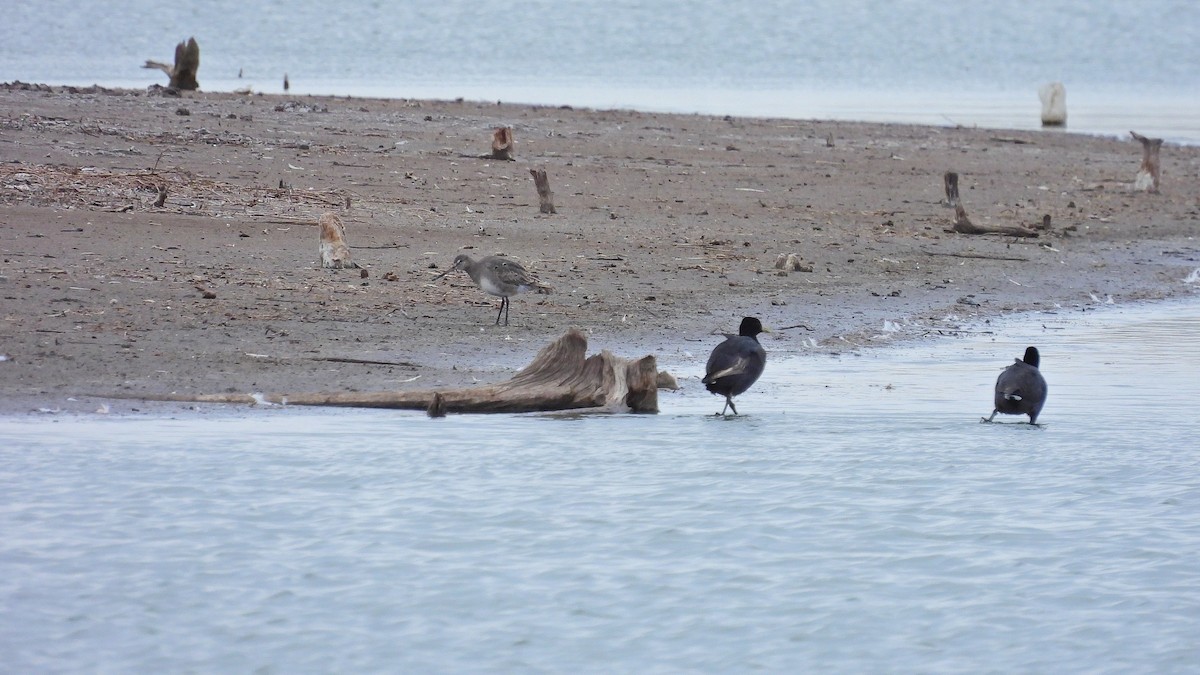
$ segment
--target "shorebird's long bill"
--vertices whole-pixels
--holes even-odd
[[[433,282],[439,280],[446,276],[456,268],[452,267],[439,274],[433,278]]]

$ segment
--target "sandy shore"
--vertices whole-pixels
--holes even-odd
[[[503,379],[571,325],[585,330],[593,347],[631,357],[653,352],[693,390],[717,331],[733,331],[742,315],[756,315],[774,327],[796,326],[767,339],[772,354],[832,352],[916,337],[978,319],[1023,310],[1157,299],[1197,292],[1182,280],[1200,264],[1200,148],[1168,146],[1163,150],[1163,192],[1155,196],[1130,189],[1142,152],[1137,142],[1062,133],[655,114],[484,103],[298,97],[199,93],[175,98],[138,92],[0,86],[0,354],[0,414],[42,407],[94,411],[96,394],[334,391],[433,387]],[[555,288],[555,294],[515,297],[509,327],[493,326],[497,304],[460,273],[433,282],[459,252],[513,255]],[[1051,215],[1052,230],[1035,239],[948,233],[954,213],[943,204],[943,172],[958,171],[963,203],[976,224],[1032,225]],[[369,271],[319,269],[317,216],[329,210],[342,215],[354,256]],[[486,159],[493,127],[514,127],[517,162]],[[541,216],[529,169],[547,169],[558,214]],[[813,271],[781,273],[773,265],[783,253],[796,253]],[[113,412],[143,408],[137,401],[113,400]],[[880,340],[885,319],[903,326]]]

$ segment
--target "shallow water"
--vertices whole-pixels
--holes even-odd
[[[1131,128],[1172,141],[1200,143],[1200,70],[1200,6],[1192,0],[1056,0],[1040,3],[1006,0],[977,3],[894,2],[887,0],[768,0],[734,3],[711,0],[614,0],[604,3],[552,0],[441,0],[435,3],[342,2],[334,12],[326,2],[253,3],[213,0],[201,6],[133,0],[101,4],[45,0],[10,4],[0,24],[0,79],[62,84],[143,87],[166,80],[161,72],[139,68],[148,57],[169,62],[175,42],[195,35],[203,51],[199,79],[204,90],[280,93],[285,72],[295,93],[414,98],[450,98],[741,115],[1038,128],[1040,107],[1036,89],[1048,81],[1066,83],[1070,130],[1124,136]]]
[[[761,383],[739,400],[740,418],[713,417],[720,404],[697,383],[702,357],[670,365],[686,377],[683,393],[664,395],[659,416],[453,416],[438,420],[401,412],[219,408],[175,418],[29,417],[0,420],[0,651],[7,672],[567,672],[881,672],[1186,672],[1200,664],[1200,423],[1194,411],[1200,392],[1200,302],[1043,314],[980,326],[958,337],[834,357],[786,353],[795,340],[764,338],[773,356]],[[1017,423],[984,425],[993,379],[1028,343],[1040,346],[1050,393],[1040,429]]]

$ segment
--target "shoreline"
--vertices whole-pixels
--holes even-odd
[[[802,347],[781,351],[768,342],[768,360],[777,367],[811,358],[841,359],[847,357],[879,356],[880,351],[930,347],[951,340],[965,339],[967,335],[997,335],[1007,327],[1042,324],[1045,333],[1046,316],[1062,316],[1068,313],[1089,313],[1093,320],[1108,313],[1141,312],[1157,308],[1169,309],[1190,303],[1200,307],[1200,293],[1196,289],[1189,293],[1123,305],[1104,302],[1071,307],[1031,309],[1014,313],[978,317],[968,322],[955,322],[945,326],[920,325],[922,332],[911,332],[912,324],[899,327],[898,332],[889,333],[882,329],[860,344],[846,342],[841,350]],[[226,419],[245,419],[251,410],[276,412],[286,410],[301,414],[320,413],[334,415],[351,410],[424,415],[421,411],[363,407],[347,408],[269,403],[245,404],[161,401],[132,398],[115,398],[84,393],[62,401],[59,408],[37,407],[41,400],[31,399],[23,409],[19,400],[0,407],[0,423],[43,418],[48,420],[123,419],[172,419],[179,415]],[[699,371],[682,373],[679,392],[663,391],[660,396],[700,396],[719,404],[721,399],[705,391],[699,382],[707,349],[719,342],[721,336],[712,336],[712,341],[695,354]],[[771,386],[770,377],[765,377],[754,386],[760,395]],[[683,372],[660,363],[660,367],[678,376]],[[767,341],[779,338],[777,333],[765,337]],[[1003,323],[1005,327],[997,328],[996,323]],[[1053,325],[1050,330],[1062,330]]]
[[[868,93],[853,89],[805,88],[704,89],[686,86],[665,90],[658,87],[632,85],[602,89],[574,85],[550,86],[508,85],[498,89],[479,82],[450,85],[411,84],[404,87],[365,85],[345,88],[322,81],[310,87],[295,85],[285,93],[278,83],[237,79],[213,80],[205,78],[205,94],[353,100],[460,102],[470,105],[491,105],[499,101],[511,107],[566,107],[602,111],[633,111],[654,114],[858,123],[988,129],[1000,133],[1008,131],[1036,131],[1124,140],[1132,127],[1147,136],[1164,138],[1166,143],[1200,148],[1200,133],[1190,112],[1200,104],[1200,98],[1157,89],[1133,92],[1102,87],[1072,87],[1069,125],[1045,129],[1040,123],[1040,104],[1034,90],[982,89],[939,91],[901,89]],[[53,86],[59,90],[141,92],[161,82],[156,78],[148,80],[121,80],[105,85],[82,80]]]
[[[1050,132],[673,114],[449,101],[194,93],[171,99],[129,89],[71,93],[51,86],[51,91],[0,90],[7,119],[0,119],[0,219],[1,352],[13,358],[0,364],[0,416],[41,407],[92,412],[98,399],[63,406],[83,394],[249,391],[286,392],[430,388],[503,380],[571,325],[588,333],[591,348],[631,357],[651,353],[686,382],[714,344],[713,332],[733,330],[743,314],[759,315],[771,326],[806,325],[774,341],[777,354],[832,352],[893,322],[941,320],[949,314],[971,321],[1112,296],[1120,303],[1160,300],[1193,293],[1181,280],[1200,265],[1200,147],[1164,148],[1162,195],[1131,191],[1141,152],[1132,141]],[[555,294],[516,296],[509,328],[492,326],[496,304],[459,273],[432,283],[458,252],[513,255],[555,287]],[[1031,240],[946,233],[954,213],[940,204],[944,170],[959,171],[963,202],[976,224],[1029,225],[1051,214],[1050,235]],[[340,212],[354,256],[369,271],[318,269],[316,217],[326,210]],[[514,126],[517,162],[484,159],[494,126]],[[559,214],[540,216],[529,168],[547,169]],[[779,275],[774,260],[795,252],[813,271]],[[392,366],[332,362],[347,358],[391,362]],[[161,208],[154,205],[163,184],[169,193]],[[113,400],[113,412],[136,406]]]

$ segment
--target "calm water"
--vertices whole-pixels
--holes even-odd
[[[1200,418],[1200,301],[1141,308],[1063,311],[983,326],[964,336],[834,357],[805,354],[799,337],[764,338],[773,356],[761,384],[740,399],[741,419],[713,418],[720,403],[697,384],[703,354],[670,365],[685,378],[685,392],[663,396],[660,416],[453,416],[439,421],[401,412],[218,408],[181,418],[29,417],[0,420],[0,647],[4,672],[1011,672],[1196,673],[1200,657]],[[1040,429],[1017,424],[982,425],[994,377],[1028,344],[1040,345],[1051,392]]]
[[[175,42],[194,34],[202,48],[201,84],[205,90],[279,92],[286,72],[296,93],[481,99],[724,114],[973,125],[1030,129],[1039,127],[1038,85],[1055,80],[1066,83],[1070,130],[1123,136],[1130,128],[1176,141],[1200,143],[1200,4],[1192,0],[994,0],[990,2],[897,2],[893,0],[615,0],[600,3],[581,0],[440,0],[436,2],[347,1],[336,6],[314,1],[167,3],[136,0],[85,2],[45,0],[9,4],[0,23],[0,79],[69,84],[143,87],[165,81],[162,73],[139,68],[146,58],[171,59]]]

